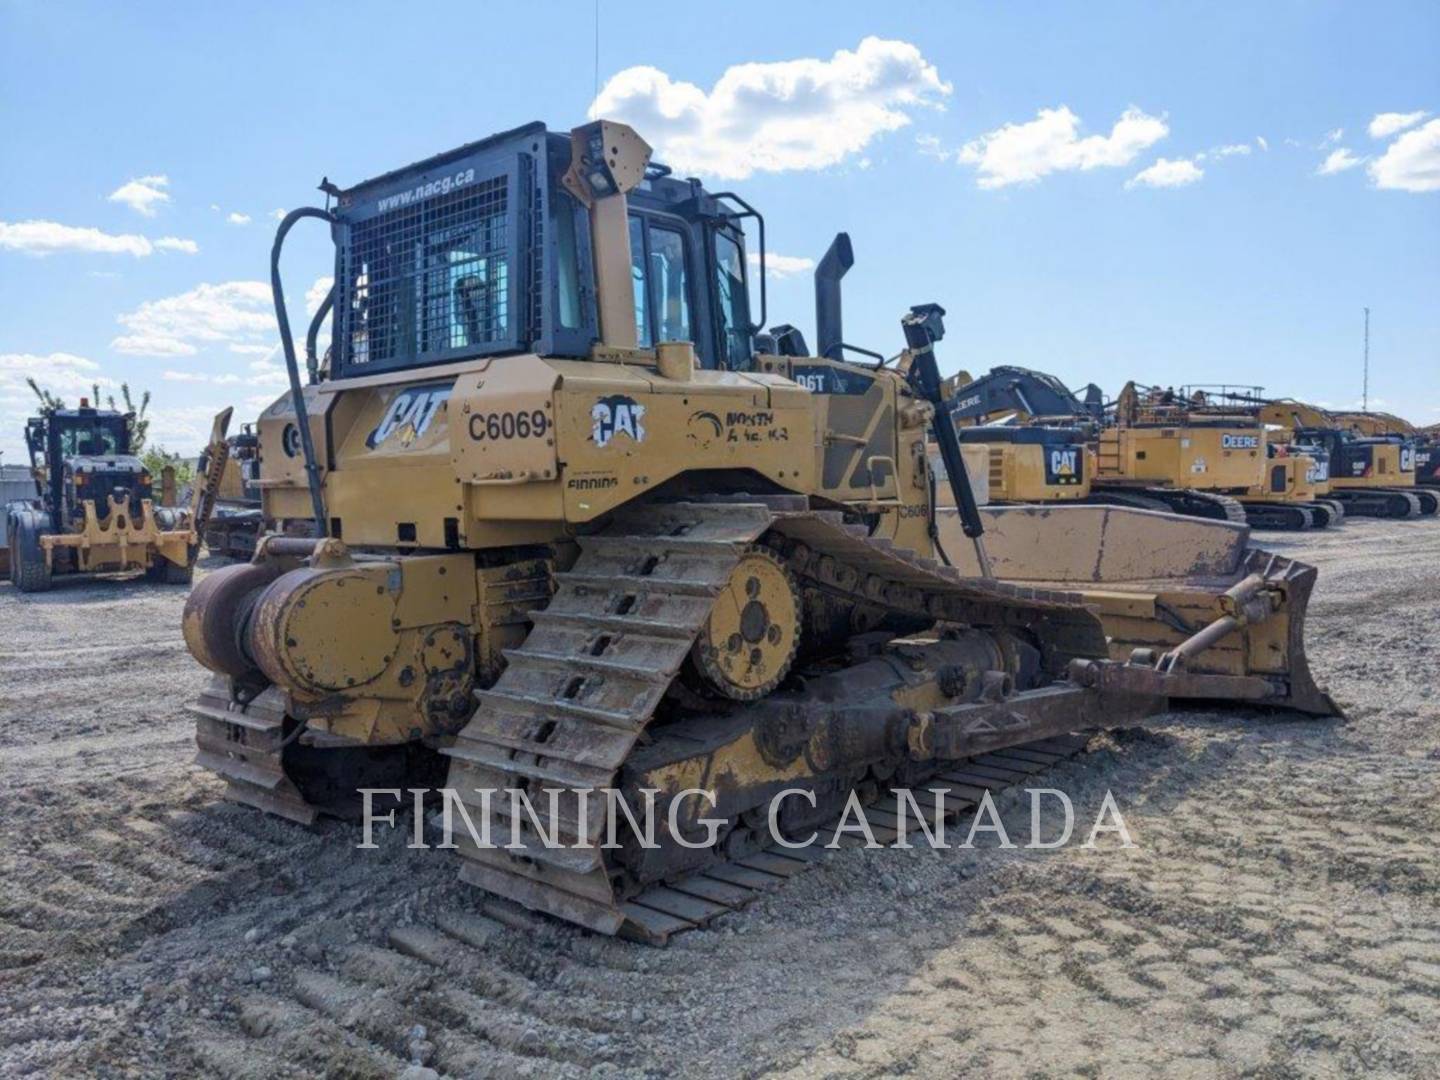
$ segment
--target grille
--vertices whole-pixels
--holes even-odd
[[[433,359],[455,350],[480,349],[512,339],[510,294],[513,248],[509,225],[508,176],[499,176],[352,223],[343,263],[346,296],[350,298],[344,360],[346,366],[388,368]]]

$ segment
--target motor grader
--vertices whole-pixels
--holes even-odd
[[[1192,522],[1161,559],[1152,557],[1142,531],[1165,517],[1102,507],[1074,508],[1091,533],[1078,542],[1037,518],[1015,517],[992,544],[951,425],[935,427],[957,525],[943,542],[926,440],[942,395],[935,349],[944,332],[942,308],[919,304],[901,317],[905,347],[893,361],[845,359],[837,279],[851,259],[828,257],[817,276],[819,355],[788,325],[766,334],[764,219],[740,197],[672,176],[630,127],[599,120],[562,135],[532,123],[344,189],[326,183],[327,206],[293,210],[280,224],[271,258],[275,308],[292,388],[258,418],[262,503],[277,531],[307,521],[315,536],[265,535],[252,562],[212,571],[193,589],[183,616],[188,649],[215,676],[196,704],[198,760],[227,780],[229,797],[301,822],[354,810],[358,790],[422,787],[442,779],[471,818],[514,840],[499,848],[457,832],[462,878],[492,893],[602,932],[661,941],[741,902],[765,843],[767,805],[783,789],[802,789],[775,813],[782,833],[807,832],[851,797],[924,782],[956,761],[1080,729],[1142,722],[1177,699],[1221,699],[1329,715],[1335,708],[1309,676],[1302,629],[1314,568],[1245,548],[1245,527]],[[328,223],[336,248],[330,365],[301,378],[279,268],[286,234],[305,217]],[[1075,581],[1133,601],[1122,613],[1134,650],[1120,658],[1082,587],[1004,580],[1049,552],[1110,568],[1109,581]],[[673,807],[693,787],[708,791],[645,844],[631,826],[614,847],[597,843],[615,821],[605,792]],[[750,281],[744,223],[759,232],[758,282]],[[514,816],[504,791],[525,794],[531,810]],[[722,823],[704,844],[700,814]]]
[[[154,504],[154,478],[131,449],[132,417],[112,409],[94,408],[82,397],[78,409],[54,408],[28,421],[24,432],[36,497],[10,503],[5,510],[5,546],[0,565],[23,593],[49,590],[55,575],[116,573],[143,569],[147,578],[170,584],[189,584],[199,544],[199,532],[213,504],[205,478],[197,478],[194,503],[188,511]],[[230,413],[228,409],[217,418],[212,438],[222,441]]]

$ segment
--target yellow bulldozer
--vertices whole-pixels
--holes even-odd
[[[112,409],[95,408],[83,397],[76,409],[52,408],[29,420],[24,431],[36,495],[5,506],[5,546],[0,552],[0,568],[23,593],[49,590],[56,574],[109,574],[142,570],[149,579],[171,584],[190,583],[202,529],[213,508],[218,473],[198,476],[189,510],[155,504],[155,480],[131,447],[132,417]],[[216,418],[210,442],[223,448],[229,409]]]
[[[1330,715],[1336,709],[1308,673],[1302,631],[1315,569],[1246,547],[1246,526],[1189,521],[1109,507],[1068,507],[1070,534],[1025,509],[986,524],[952,426],[932,423],[943,402],[936,348],[944,333],[942,308],[919,304],[901,317],[904,348],[894,360],[845,358],[838,281],[854,259],[843,233],[817,270],[817,354],[791,326],[766,332],[764,220],[742,197],[674,178],[630,127],[600,120],[563,134],[529,124],[344,189],[328,186],[329,206],[294,210],[280,223],[271,259],[275,305],[291,386],[257,421],[266,534],[251,562],[212,571],[192,589],[182,624],[189,650],[214,676],[195,706],[199,761],[227,780],[231,798],[302,822],[354,811],[360,789],[409,789],[442,782],[475,830],[456,833],[461,877],[487,891],[600,932],[659,942],[726,912],[803,865],[803,853],[777,852],[768,835],[801,836],[857,798],[933,781],[980,754],[1011,763],[1051,759],[1020,747],[1076,730],[1141,723],[1177,700],[1211,699]],[[285,235],[305,217],[328,223],[337,249],[331,363],[303,378],[290,331],[279,267]],[[954,510],[939,513],[926,436],[933,425]],[[617,815],[614,792],[631,808],[652,800],[672,813],[648,830]],[[759,232],[758,281],[751,282],[744,224]],[[1156,522],[1174,544],[1156,550]],[[302,522],[314,536],[283,535]]]

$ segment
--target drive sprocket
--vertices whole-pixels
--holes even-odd
[[[777,554],[765,546],[748,545],[723,588],[716,596],[711,612],[690,653],[696,668],[710,688],[735,701],[754,701],[767,695],[779,685],[791,667],[799,644],[801,623],[801,598],[794,579]]]

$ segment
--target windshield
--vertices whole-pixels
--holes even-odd
[[[124,452],[123,420],[107,419],[103,420],[67,422],[58,434],[61,456],[104,456]]]

